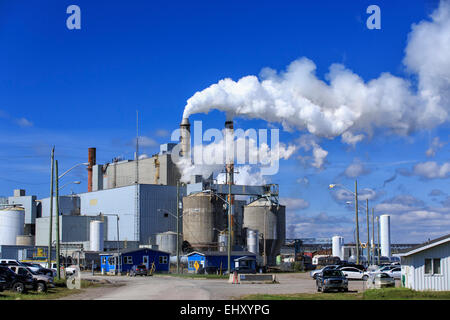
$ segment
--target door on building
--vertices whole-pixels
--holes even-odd
[[[149,256],[143,256],[143,263],[146,267],[148,271],[149,268]]]

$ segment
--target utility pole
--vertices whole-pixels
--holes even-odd
[[[375,238],[374,234],[375,230],[374,217],[374,208],[372,208],[372,243],[371,241],[372,248],[371,246],[372,252],[372,264],[376,263],[375,262]]]
[[[231,183],[228,183],[229,187],[228,204],[228,242],[227,246],[228,264],[228,273],[230,276],[231,272],[231,240],[232,242],[231,235]]]
[[[52,229],[53,205],[53,193],[54,173],[54,153],[55,147],[52,148],[51,157],[51,185],[50,200],[50,204],[49,225],[49,236],[48,255],[47,253],[48,259],[48,267],[50,270],[51,266],[51,262],[52,242]]]
[[[179,208],[180,201],[179,200],[179,192],[180,182],[181,181],[177,180],[177,205],[176,203],[177,209],[176,211],[177,215],[176,219],[177,225],[176,229],[177,235],[176,249],[177,259],[177,274],[179,274],[179,260],[180,262],[179,255],[180,251],[179,250],[179,240],[180,236],[179,231]]]
[[[369,218],[369,214],[368,199],[366,199],[366,211],[367,229],[367,244],[366,244],[368,263],[370,263],[370,229]]]
[[[358,212],[358,203],[357,184],[357,180],[355,180],[355,211],[356,229],[356,245],[355,243],[356,249],[356,264],[359,264],[359,254],[360,256],[359,247],[360,242],[359,239],[359,231]]]
[[[55,175],[56,183],[55,187],[56,195],[56,253],[57,275],[57,279],[60,280],[60,224],[59,203],[59,181],[58,164],[58,160],[55,160]]]
[[[377,252],[378,260],[378,264],[380,264],[380,247],[379,249],[380,243],[380,227],[379,216],[376,217],[377,223],[378,238],[377,245]]]

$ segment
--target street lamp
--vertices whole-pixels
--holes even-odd
[[[69,182],[64,185],[58,188],[60,189],[57,190],[60,190],[67,186],[67,185],[72,184],[81,184],[81,182],[79,181],[72,181],[74,182]]]
[[[370,240],[370,229],[369,214],[369,210],[368,199],[366,199],[366,203],[365,207],[361,207],[359,208],[363,208],[366,210],[366,214],[367,232],[367,242],[366,246],[367,250],[367,260],[369,264],[371,261],[371,255],[370,251],[373,246],[371,245]],[[345,203],[350,204],[351,204],[350,200]],[[373,215],[373,211],[372,209],[372,213]]]
[[[100,213],[100,215],[107,216],[115,216],[117,219],[117,255],[117,269],[118,273],[121,272],[120,261],[120,250],[119,233],[119,215],[117,214],[106,214]]]
[[[176,248],[177,260],[177,274],[179,274],[179,260],[180,262],[179,255],[179,240],[180,236],[179,227],[179,210],[178,210],[181,205],[181,203],[178,203],[177,210],[177,215],[172,214],[171,212],[165,209],[156,209],[160,212],[164,212],[164,215],[167,217],[166,215],[171,215],[171,216],[176,218],[177,224],[177,232],[176,230],[177,236]]]
[[[60,175],[58,173],[58,160],[55,160],[55,170],[56,184],[55,188],[56,194],[55,196],[56,200],[56,252],[57,274],[57,279],[60,280],[60,227],[59,196],[59,190],[66,186],[67,184],[59,188],[59,180],[75,168],[82,165],[89,165],[89,163],[80,163],[75,165]],[[52,227],[52,223],[50,218],[50,230]],[[52,162],[53,160],[53,150],[52,152]],[[79,181],[73,182],[74,183],[78,182],[79,185]],[[50,200],[52,202],[52,196]],[[50,215],[53,215],[52,211]],[[53,168],[52,171],[53,174]]]
[[[356,238],[357,236],[355,247],[356,245],[356,263],[359,264],[359,232],[358,213],[358,201],[357,186],[357,182],[355,179],[355,192],[352,191],[347,188],[341,184],[330,184],[329,187],[331,189],[337,186],[339,186],[345,189],[351,193],[355,196],[355,214],[356,232]]]

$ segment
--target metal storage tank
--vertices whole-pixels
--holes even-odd
[[[262,255],[266,250],[267,262],[268,265],[276,265],[276,256],[280,254],[280,250],[285,241],[285,229],[286,225],[285,218],[285,207],[265,198],[261,198],[252,202],[244,207],[244,220],[243,227],[248,229],[257,230],[262,236],[259,240],[259,254]]]
[[[158,246],[159,250],[166,252],[168,252],[172,255],[176,255],[177,242],[177,233],[175,232],[167,231],[169,232],[160,233],[156,235],[156,243]],[[181,250],[181,241],[180,243],[180,252]]]
[[[247,229],[247,248],[249,252],[255,253],[259,255],[259,237],[258,230]]]
[[[390,257],[391,255],[391,251],[390,244],[391,246],[390,235],[390,216],[388,215],[381,215],[380,218],[380,237],[381,255],[383,256]]]
[[[23,208],[19,207],[10,207],[8,208],[0,209],[0,245],[16,245],[16,240],[17,236],[23,235],[24,231],[25,216],[25,212]]]
[[[344,260],[344,254],[343,250],[344,242],[344,238],[341,236],[333,236],[332,239],[332,256],[338,257],[342,260]]]
[[[104,250],[104,222],[95,220],[90,222],[90,251],[94,251],[98,252]]]
[[[183,198],[183,240],[189,242],[192,248],[198,250],[217,248],[218,238],[218,234],[226,228],[226,216],[223,205],[223,201],[210,194],[201,193],[197,193],[184,197]]]
[[[16,237],[16,245],[21,246],[34,246],[35,244],[35,237],[31,235],[20,235]]]

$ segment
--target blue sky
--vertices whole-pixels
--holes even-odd
[[[367,81],[379,77],[382,72],[416,81],[402,63],[412,24],[427,18],[439,5],[439,1],[376,1],[381,10],[382,30],[368,30],[366,9],[373,1],[126,1],[25,1],[0,1],[0,160],[0,195],[11,195],[13,189],[20,188],[44,198],[49,194],[50,149],[54,144],[61,171],[86,160],[88,147],[97,147],[97,163],[104,163],[116,156],[132,158],[136,111],[140,113],[141,135],[147,137],[141,151],[149,154],[156,153],[179,123],[187,100],[195,93],[224,78],[237,80],[246,75],[258,75],[265,66],[282,71],[294,60],[305,56],[317,65],[317,78],[324,79],[332,63],[341,63]],[[353,226],[353,208],[345,204],[347,195],[328,191],[328,184],[338,182],[352,189],[356,178],[361,189],[368,188],[371,207],[377,207],[376,214],[389,213],[393,218],[393,242],[419,242],[448,233],[450,228],[448,221],[450,210],[447,173],[437,177],[414,166],[428,161],[442,167],[449,160],[449,125],[445,122],[430,129],[415,131],[407,135],[388,135],[380,128],[373,135],[352,147],[338,139],[320,139],[320,146],[328,152],[325,165],[319,170],[298,158],[311,155],[302,150],[287,160],[282,160],[279,174],[269,179],[280,184],[281,195],[288,207],[288,237],[328,237],[339,233],[351,242]],[[224,112],[213,111],[207,115],[195,113],[190,120],[202,120],[204,127],[221,128],[225,119]],[[81,7],[81,30],[68,30],[66,9],[71,3]],[[86,191],[86,172],[81,168],[64,179],[82,180],[82,185],[67,187],[66,191]],[[260,120],[236,119],[236,126],[244,128],[265,127],[266,123]],[[282,143],[293,144],[304,132],[295,131],[281,133]]]

